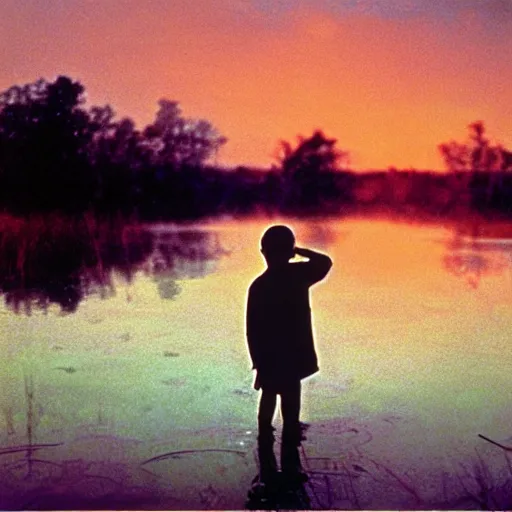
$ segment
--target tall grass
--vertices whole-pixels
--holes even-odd
[[[13,311],[30,314],[34,307],[47,311],[52,303],[58,304],[64,312],[74,312],[86,292],[94,288],[101,292],[112,288],[111,271],[120,259],[119,249],[126,251],[130,250],[123,243],[127,236],[125,232],[131,228],[119,219],[104,221],[95,218],[89,214],[79,217],[68,217],[56,214],[34,215],[23,218],[0,214],[0,292],[4,294],[6,303]]]

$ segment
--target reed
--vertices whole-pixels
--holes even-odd
[[[31,215],[23,218],[0,214],[0,293],[4,293],[7,305],[16,312],[31,314],[33,307],[46,311],[51,303],[58,303],[64,312],[74,312],[84,295],[92,287],[102,292],[107,288],[112,288],[111,277],[111,270],[117,263],[117,247],[121,246],[123,232],[131,228],[118,219],[100,220],[87,213],[79,218],[55,214],[39,215]]]
[[[28,449],[26,452],[26,458],[28,470],[27,478],[31,478],[33,473],[33,448],[34,428],[34,384],[32,375],[24,375],[24,387],[27,411],[26,420],[26,429],[28,445]]]
[[[1,408],[5,419],[7,435],[9,436],[15,434],[14,420],[13,411],[13,407],[9,405],[7,405]]]

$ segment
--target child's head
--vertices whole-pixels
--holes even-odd
[[[295,238],[291,229],[283,225],[274,225],[266,230],[261,239],[261,250],[268,264],[271,265],[278,263],[286,263],[294,256]]]

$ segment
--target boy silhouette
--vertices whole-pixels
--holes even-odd
[[[301,402],[301,380],[315,373],[319,369],[314,345],[309,296],[309,288],[326,276],[332,265],[331,259],[326,255],[307,249],[296,247],[294,233],[285,225],[274,225],[266,231],[261,240],[261,251],[267,263],[267,269],[251,283],[248,292],[246,318],[246,334],[249,351],[256,374],[254,388],[261,391],[258,415],[258,445],[260,456],[260,478],[271,477],[277,470],[272,446],[274,440],[272,422],[276,407],[277,394],[281,397],[281,412],[283,423],[281,458],[281,468],[284,474],[300,474],[301,469],[297,448],[300,444],[301,436],[299,417]],[[307,262],[289,263],[295,255],[309,258]]]

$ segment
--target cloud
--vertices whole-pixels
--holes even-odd
[[[455,22],[466,19],[468,16],[478,18],[489,28],[507,25],[512,22],[512,0],[366,0],[237,0],[233,3],[251,5],[252,10],[265,13],[274,19],[278,17],[285,18],[293,11],[304,9],[325,12],[342,16],[349,14],[355,14],[373,16],[385,19],[394,19],[429,18],[433,21]]]
[[[436,20],[450,22],[457,22],[471,17],[479,20],[488,28],[494,28],[509,24],[512,20],[512,2],[508,0],[446,0],[442,1],[422,0],[359,0],[355,2],[347,2],[347,6],[353,3],[352,9],[356,11],[375,15],[386,18],[403,18],[401,19],[424,17]]]

